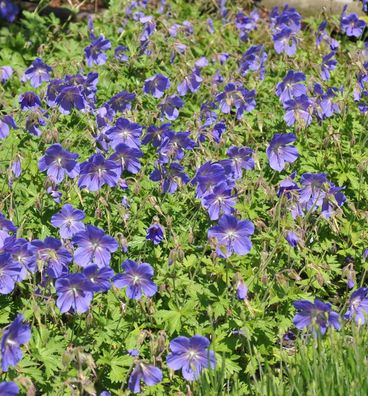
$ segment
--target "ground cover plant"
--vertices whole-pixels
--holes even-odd
[[[0,58],[0,288],[1,366],[0,395],[120,395],[139,393],[148,395],[347,394],[366,394],[366,316],[368,312],[367,250],[368,189],[367,174],[368,50],[365,19],[343,9],[341,15],[302,19],[297,10],[287,6],[267,12],[240,3],[146,1],[134,2],[112,1],[104,13],[81,23],[60,23],[54,16],[46,17],[24,11],[21,19],[15,20],[19,9],[7,0],[1,3]]]

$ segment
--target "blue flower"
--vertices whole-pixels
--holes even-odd
[[[38,95],[37,95],[33,92],[24,92],[26,93],[22,93],[19,97],[19,103],[22,111],[33,110],[41,106],[41,101]]]
[[[97,264],[99,268],[109,265],[111,258],[111,254],[117,250],[118,244],[114,238],[108,235],[100,228],[87,224],[85,230],[79,232],[73,236],[72,243],[78,246],[74,254],[74,259],[75,263],[83,267],[85,267],[93,263]]]
[[[151,241],[155,244],[153,245],[158,245],[164,238],[164,231],[162,226],[158,223],[154,223],[147,229],[146,238],[146,239]]]
[[[95,154],[80,165],[80,175],[78,183],[78,188],[85,188],[90,191],[98,191],[102,186],[106,184],[111,187],[113,187],[118,184],[120,167],[113,161],[105,159],[102,154]]]
[[[192,381],[198,378],[202,370],[210,365],[211,368],[214,368],[216,364],[215,355],[213,351],[209,350],[210,343],[207,338],[199,335],[196,335],[190,338],[182,336],[177,337],[170,342],[170,348],[171,352],[167,357],[167,363],[169,367],[174,370],[182,369],[182,373],[184,378],[189,381]]]
[[[219,221],[217,226],[214,226],[208,230],[208,238],[215,240],[217,254],[221,257],[228,258],[234,253],[241,255],[246,255],[251,249],[252,245],[249,236],[254,233],[254,224],[248,220],[244,220],[238,221],[234,216],[228,215],[223,215]]]
[[[51,219],[51,224],[55,227],[60,228],[60,236],[63,238],[70,238],[79,231],[84,231],[85,227],[82,221],[85,217],[85,213],[82,210],[76,209],[70,204],[65,204],[60,212],[53,215]]]
[[[8,253],[1,253],[0,256],[0,294],[8,294],[12,292],[15,286],[15,282],[17,279],[21,271],[21,267],[19,263],[12,260],[12,256]]]
[[[43,82],[48,82],[50,79],[50,73],[52,70],[52,68],[43,62],[40,58],[36,58],[31,65],[25,72],[22,78],[22,82],[26,82],[26,81],[30,80],[31,85],[36,88],[40,86]]]
[[[306,300],[300,300],[293,303],[294,307],[298,310],[298,313],[294,316],[293,321],[294,325],[300,330],[311,327],[314,334],[319,330],[322,334],[326,334],[327,327],[333,327],[338,331],[341,327],[339,320],[339,316],[336,312],[332,311],[332,307],[330,303],[325,303],[315,298],[314,303]]]
[[[114,271],[108,266],[100,268],[97,265],[93,264],[88,266],[83,269],[83,274],[90,282],[90,289],[94,292],[101,292],[109,290],[111,287],[111,279],[114,275]]]
[[[138,265],[137,263],[131,260],[125,260],[122,264],[122,266],[124,273],[116,275],[113,279],[115,286],[119,288],[126,288],[126,294],[128,298],[139,300],[144,295],[148,297],[152,297],[157,291],[157,286],[152,280],[153,274],[154,276],[154,271],[151,265],[147,263],[142,263]]]
[[[161,74],[157,74],[145,80],[143,89],[145,94],[150,94],[154,97],[157,98],[161,98],[164,94],[165,90],[167,90],[170,86],[170,80],[165,76]]]
[[[46,171],[47,169],[47,174],[50,179],[57,184],[61,183],[64,179],[65,173],[71,178],[75,178],[79,173],[79,165],[76,160],[80,156],[66,150],[59,144],[52,144],[46,151],[44,156],[40,158],[38,164],[40,171]]]
[[[291,134],[275,134],[272,139],[266,151],[269,162],[271,168],[279,172],[283,170],[286,162],[291,163],[297,159],[299,155],[297,149],[293,146],[288,145],[296,140],[296,135],[289,133]]]
[[[58,278],[55,283],[55,287],[58,297],[56,305],[60,309],[61,313],[64,313],[72,310],[78,313],[83,313],[88,310],[93,297],[93,290],[89,280],[82,273],[76,273]]]
[[[111,48],[111,42],[105,38],[102,34],[99,38],[95,38],[90,45],[85,48],[84,50],[87,61],[88,68],[94,65],[102,65],[106,63],[107,57],[105,51]]]
[[[1,340],[1,350],[2,370],[7,373],[9,366],[15,366],[22,358],[22,352],[20,346],[30,341],[31,335],[31,330],[29,324],[24,323],[24,318],[22,314],[18,314],[12,323],[4,331]]]
[[[161,102],[159,106],[161,110],[162,114],[166,116],[166,118],[172,121],[176,119],[179,115],[179,111],[178,109],[183,107],[184,103],[182,99],[175,95],[171,95],[166,98],[163,102]]]
[[[167,192],[171,194],[177,190],[178,186],[178,181],[180,180],[182,184],[187,184],[190,180],[184,171],[183,166],[178,163],[171,163],[169,164],[164,164],[159,168],[155,167],[149,177],[151,181],[160,181],[161,183],[162,189],[165,194]]]
[[[368,313],[368,288],[359,288],[351,294],[349,301],[349,307],[344,316],[345,319],[352,319],[352,317],[359,326],[365,324]]]
[[[161,382],[163,377],[162,372],[159,368],[153,365],[144,363],[140,361],[138,361],[135,366],[130,376],[128,383],[128,387],[130,391],[134,393],[138,393],[141,391],[140,386],[140,382],[142,379],[144,383],[149,386],[153,386]]]
[[[14,382],[10,381],[8,382],[1,382],[0,385],[0,396],[14,396],[18,395],[19,391],[19,388]]]
[[[134,123],[124,118],[118,118],[114,126],[110,128],[105,132],[107,136],[110,140],[110,144],[113,149],[116,149],[116,146],[122,143],[130,147],[135,148],[140,148],[140,139],[142,132],[142,126],[136,123]]]

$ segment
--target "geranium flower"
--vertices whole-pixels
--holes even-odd
[[[162,226],[158,223],[153,223],[147,230],[146,235],[146,239],[151,241],[155,244],[153,245],[158,245],[164,238],[164,230]]]
[[[119,288],[126,288],[126,294],[128,298],[139,300],[144,295],[148,297],[152,297],[157,291],[157,286],[152,280],[153,274],[154,276],[154,271],[151,265],[147,263],[142,263],[138,265],[137,263],[131,260],[125,260],[122,264],[122,266],[124,273],[116,275],[113,279],[115,286]]]
[[[297,150],[294,146],[288,145],[296,140],[296,136],[293,134],[275,134],[272,139],[266,151],[270,166],[273,169],[280,172],[285,168],[285,162],[292,163],[298,158],[299,154]]]
[[[153,386],[161,382],[163,377],[162,371],[157,367],[153,365],[144,363],[142,361],[138,361],[135,366],[129,378],[128,385],[129,390],[134,393],[140,393],[141,389],[140,390],[140,385],[141,379],[147,386]]]
[[[157,74],[145,80],[143,90],[145,94],[150,94],[154,97],[157,98],[161,98],[164,94],[165,90],[167,90],[170,86],[170,80],[165,76],[161,74]]]
[[[22,314],[18,314],[12,323],[4,331],[1,340],[1,344],[2,370],[7,373],[9,366],[15,366],[22,358],[22,352],[20,346],[26,343],[30,340],[31,336],[31,330],[29,324],[24,323],[24,318]]]
[[[184,378],[189,381],[192,381],[198,378],[203,369],[208,367],[215,368],[216,362],[214,352],[208,349],[210,345],[209,340],[205,337],[198,335],[189,338],[182,336],[177,337],[170,342],[170,348],[171,352],[167,357],[167,363],[169,367],[174,370],[182,369],[182,373]]]
[[[223,215],[220,219],[217,226],[211,227],[208,231],[208,239],[214,239],[216,244],[216,253],[221,257],[228,258],[234,253],[241,255],[246,255],[251,249],[252,245],[249,236],[254,233],[254,224],[248,220],[244,220],[238,221],[234,216],[228,215]]]
[[[40,86],[44,82],[48,82],[50,79],[50,75],[52,68],[48,65],[43,62],[40,58],[36,58],[32,63],[30,67],[26,70],[22,78],[22,82],[26,82],[26,81],[30,80],[31,85],[36,88]]]
[[[76,209],[70,204],[66,204],[62,207],[61,211],[55,214],[51,218],[51,224],[55,227],[59,228],[60,236],[63,238],[70,238],[78,232],[85,230],[85,225],[81,222],[85,218],[85,214],[82,210]]]
[[[368,288],[359,288],[351,294],[349,301],[349,306],[344,316],[344,318],[348,320],[353,319],[355,320],[356,324],[361,325],[365,324],[367,319],[368,311]]]

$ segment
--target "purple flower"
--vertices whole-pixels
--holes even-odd
[[[337,187],[330,183],[329,187],[325,192],[322,203],[321,210],[321,215],[326,218],[329,218],[334,212],[334,208],[338,206],[340,207],[344,204],[346,200],[346,196],[340,191],[344,189],[344,187]]]
[[[80,273],[76,273],[58,278],[55,283],[55,287],[58,298],[56,304],[62,313],[68,312],[72,309],[74,312],[81,313],[87,312],[93,297],[93,291],[89,281],[86,276]]]
[[[19,7],[11,1],[9,0],[3,0],[0,4],[0,19],[4,19],[10,23],[14,22],[19,12]]]
[[[247,298],[248,293],[248,289],[243,280],[244,279],[240,279],[237,283],[236,288],[237,298],[241,300],[246,300]]]
[[[126,288],[126,294],[128,298],[139,300],[144,295],[148,297],[152,297],[157,291],[157,286],[152,280],[154,273],[152,266],[147,263],[142,263],[138,265],[137,263],[131,260],[126,260],[122,263],[122,267],[125,272],[121,274],[117,274],[113,279],[115,286],[119,288]]]
[[[111,42],[105,38],[102,34],[99,38],[95,38],[90,45],[85,48],[84,50],[87,61],[88,68],[94,65],[102,65],[106,63],[107,57],[105,51],[111,48]]]
[[[101,292],[108,291],[111,287],[111,279],[114,275],[114,271],[108,266],[100,268],[97,265],[93,264],[88,266],[83,269],[83,275],[91,282],[90,287],[93,292]]]
[[[311,207],[314,205],[321,206],[325,195],[324,184],[327,184],[328,182],[326,174],[322,173],[316,174],[306,173],[301,176],[301,183],[303,186],[300,191],[300,199],[301,203],[310,204],[307,206]]]
[[[82,221],[85,217],[85,213],[82,210],[76,209],[70,204],[65,204],[60,212],[53,215],[51,219],[51,224],[55,227],[59,228],[60,236],[67,239],[71,238],[75,234],[80,231],[84,231],[85,227]]]
[[[134,93],[130,93],[126,91],[122,91],[112,97],[107,103],[111,108],[113,110],[116,112],[123,112],[123,111],[131,109],[131,102],[135,99],[136,95]]]
[[[300,72],[294,72],[293,70],[289,70],[285,77],[281,82],[277,84],[276,89],[276,93],[279,97],[282,103],[289,101],[306,94],[307,93],[307,89],[305,85],[300,82],[305,81],[306,77],[304,73]]]
[[[76,160],[79,156],[66,150],[59,144],[54,144],[47,149],[44,156],[39,159],[38,165],[39,169],[43,172],[47,170],[47,174],[50,179],[57,184],[61,183],[64,179],[65,173],[71,178],[75,178],[79,173],[79,166]]]
[[[145,94],[150,94],[154,97],[157,98],[161,98],[164,94],[165,90],[167,90],[170,86],[170,80],[165,76],[161,74],[157,74],[145,80],[144,87],[143,89]]]
[[[298,245],[299,239],[297,235],[293,232],[292,231],[288,231],[285,237],[285,238],[290,246],[292,247],[296,247]]]
[[[312,331],[316,336],[316,331],[319,330],[321,334],[326,334],[327,327],[331,326],[338,330],[342,327],[339,322],[339,315],[335,312],[331,310],[332,306],[328,303],[325,303],[315,298],[314,303],[306,300],[300,300],[293,303],[294,307],[298,310],[298,313],[294,316],[293,321],[294,325],[300,330],[308,327],[312,327]]]
[[[52,70],[52,68],[43,62],[40,58],[36,58],[31,65],[25,72],[22,78],[22,82],[26,82],[26,81],[30,80],[31,85],[35,88],[41,86],[42,82],[46,81],[47,83],[50,79],[50,73]]]
[[[14,226],[13,222],[5,218],[5,217],[0,211],[0,249],[3,246],[5,239],[9,237],[9,232],[15,233],[17,231],[17,227],[15,226]]]
[[[299,96],[292,100],[289,100],[284,103],[285,111],[284,119],[287,125],[291,126],[295,124],[295,122],[299,123],[303,126],[308,126],[312,121],[312,116],[311,114],[313,110],[312,101],[305,95],[301,95],[303,96]]]
[[[21,165],[21,158],[18,156],[16,156],[16,157],[13,161],[11,166],[12,172],[14,176],[14,177],[18,178],[21,174],[22,170]]]
[[[123,118],[118,118],[114,126],[109,129],[105,132],[108,137],[111,141],[110,143],[112,148],[115,149],[121,143],[133,148],[140,148],[140,139],[142,132],[142,126],[138,124],[132,122],[127,119]]]
[[[187,184],[190,180],[188,176],[185,174],[183,166],[178,163],[171,163],[167,165],[165,163],[159,167],[161,168],[155,167],[150,176],[150,180],[155,181],[161,181],[162,189],[164,193],[168,192],[172,194],[177,190],[178,184],[179,179],[183,184]]]
[[[1,253],[0,256],[0,294],[8,294],[12,292],[15,286],[15,281],[19,275],[21,270],[21,266],[15,261],[13,261],[11,255],[8,253]]]
[[[37,95],[33,92],[24,92],[26,93],[22,93],[19,97],[19,103],[22,111],[33,110],[37,109],[36,108],[41,106],[41,101],[38,95]]]
[[[147,128],[147,131],[141,143],[145,145],[151,142],[154,147],[157,147],[161,145],[162,141],[166,135],[167,133],[171,131],[171,125],[170,123],[166,123],[157,127],[153,125]]]
[[[337,52],[333,51],[323,57],[321,67],[321,77],[324,81],[329,80],[330,76],[330,72],[334,70],[336,68],[337,62],[333,57],[334,57],[336,53]]]
[[[161,144],[159,148],[159,152],[160,156],[159,161],[161,163],[166,163],[170,162],[170,160],[174,161],[176,160],[180,161],[184,156],[184,149],[190,150],[194,148],[196,144],[193,140],[190,139],[190,132],[179,132],[167,131],[164,136]]]
[[[27,278],[28,273],[32,273],[36,272],[37,268],[34,256],[29,242],[24,239],[12,236],[5,239],[3,248],[4,252],[10,254],[13,262],[18,266],[20,270],[14,278],[15,281],[18,282],[22,281]]]
[[[180,96],[185,96],[189,90],[191,93],[195,93],[199,88],[203,80],[200,75],[200,70],[196,69],[187,77],[185,77],[183,81],[178,85],[177,90]]]
[[[366,24],[364,20],[359,19],[358,15],[354,13],[352,13],[348,15],[345,14],[346,7],[344,7],[344,10],[341,17],[341,29],[347,36],[351,37],[355,37],[359,38],[362,34],[366,26]]]
[[[254,168],[253,150],[248,147],[239,147],[233,146],[228,149],[227,154],[231,160],[231,164],[234,174],[234,179],[238,179],[242,177],[242,170],[250,170]]]
[[[162,101],[159,105],[160,108],[163,115],[165,115],[167,119],[171,120],[171,121],[176,119],[179,115],[179,111],[178,109],[183,107],[185,105],[184,104],[183,100],[179,97],[175,95],[171,95]]]
[[[31,249],[33,253],[32,260],[29,265],[36,268],[36,263],[38,262],[41,272],[45,266],[46,268],[46,273],[52,278],[57,278],[69,272],[69,263],[71,263],[73,258],[72,254],[66,249],[58,239],[51,237],[46,237],[44,241],[40,240],[33,240],[31,243]]]
[[[139,158],[143,157],[142,151],[137,148],[130,147],[122,142],[115,147],[115,151],[108,160],[114,161],[118,165],[121,170],[119,173],[120,175],[122,171],[127,171],[133,174],[138,173],[141,167],[141,164]]]
[[[4,84],[12,75],[13,74],[13,70],[12,67],[8,66],[3,66],[1,67],[0,68],[0,83]]]
[[[121,62],[126,62],[130,59],[129,58],[125,53],[128,49],[128,48],[122,45],[118,45],[115,49],[114,51],[114,55],[117,60]]]
[[[147,229],[146,238],[146,239],[151,241],[156,245],[160,244],[161,242],[164,238],[164,230],[162,226],[158,223],[154,223]]]
[[[25,129],[31,134],[38,137],[42,135],[42,131],[41,131],[40,127],[46,125],[46,120],[44,117],[45,112],[41,109],[37,109],[27,116],[25,125]]]
[[[56,97],[55,102],[58,106],[61,113],[67,115],[71,112],[73,108],[75,108],[80,111],[86,110],[87,106],[87,103],[79,87],[75,86],[67,86],[62,88]]]
[[[236,202],[236,197],[231,195],[231,189],[226,182],[222,182],[213,188],[213,192],[206,195],[202,198],[202,204],[208,211],[211,220],[217,220],[220,216],[224,214],[229,215],[233,213]]]
[[[182,374],[185,379],[189,381],[192,381],[198,378],[202,370],[210,365],[211,368],[214,368],[216,364],[215,355],[213,351],[209,350],[210,342],[207,338],[199,335],[196,335],[190,338],[182,336],[177,337],[170,342],[170,348],[171,352],[167,357],[167,363],[169,367],[174,370],[182,369]]]
[[[130,376],[128,383],[128,387],[131,392],[136,393],[140,393],[141,389],[140,388],[140,381],[142,380],[146,385],[151,386],[155,385],[161,382],[163,377],[161,370],[153,365],[143,363],[143,362],[139,361],[134,368]]]
[[[326,118],[332,117],[336,113],[340,113],[339,105],[332,100],[336,97],[335,91],[337,90],[333,88],[328,88],[326,93],[324,93],[322,88],[319,84],[315,84],[314,91],[317,96],[314,100],[315,104],[315,111],[318,117],[322,120]]]
[[[196,175],[192,181],[192,184],[197,184],[196,193],[196,197],[201,198],[207,194],[211,193],[213,190],[213,188],[225,179],[226,179],[225,170],[223,166],[219,163],[208,161],[200,167],[197,171]]]
[[[9,135],[10,129],[10,128],[17,129],[17,125],[16,125],[14,120],[12,116],[7,115],[0,119],[0,139],[4,139]]]
[[[337,40],[331,38],[329,34],[326,32],[327,22],[328,21],[323,21],[320,25],[316,34],[316,46],[319,47],[323,41],[327,43],[330,47],[331,50],[336,50],[339,46],[339,44]]]
[[[293,146],[288,145],[296,140],[296,136],[293,134],[275,134],[272,139],[266,151],[270,166],[273,169],[280,172],[285,168],[285,162],[292,163],[297,159],[299,155],[297,149]]]
[[[365,324],[366,320],[366,316],[368,315],[368,288],[360,288],[353,292],[349,300],[349,306],[347,311],[343,317],[348,320],[354,318],[356,324],[361,325]]]
[[[263,80],[265,73],[265,63],[268,57],[263,45],[253,45],[243,54],[240,63],[240,72],[244,77],[248,72],[249,70],[254,71],[259,71],[260,75],[260,79]]]
[[[0,385],[0,396],[14,396],[18,395],[19,391],[19,388],[14,382],[10,381],[8,382],[1,382]]]
[[[87,224],[85,230],[79,232],[73,236],[72,243],[78,246],[74,254],[74,259],[75,263],[83,267],[85,267],[93,263],[97,264],[99,268],[109,265],[111,258],[111,254],[117,250],[118,244],[114,238],[105,234],[103,230],[97,227]]]
[[[22,314],[18,314],[14,320],[4,331],[1,340],[1,345],[2,367],[3,372],[7,372],[10,365],[11,366],[15,366],[22,358],[22,352],[20,346],[30,341],[31,335],[31,330],[29,324],[24,323],[24,318]]]
[[[234,216],[228,215],[223,215],[216,226],[211,227],[208,231],[208,239],[214,239],[216,244],[216,253],[221,257],[225,258],[229,257],[234,253],[242,256],[248,254],[252,246],[249,236],[254,233],[254,225],[248,220],[244,220],[238,221]]]
[[[102,154],[95,154],[80,165],[80,175],[78,183],[79,188],[85,188],[90,191],[98,191],[102,186],[106,184],[111,187],[117,185],[119,178],[119,166],[113,161],[105,159]]]
[[[222,112],[226,114],[230,113],[235,106],[236,112],[236,116],[239,121],[242,118],[244,111],[250,112],[254,109],[256,105],[255,99],[255,90],[250,91],[246,90],[243,86],[238,86],[234,83],[230,83],[225,86],[224,91],[216,96],[216,101],[219,102],[219,107]]]
[[[225,122],[221,121],[221,122],[215,124],[213,127],[211,134],[214,141],[218,144],[220,143],[222,135],[226,130],[226,126]]]
[[[273,37],[274,44],[274,48],[277,54],[285,53],[289,56],[291,56],[295,55],[296,51],[296,47],[297,41],[295,37],[295,32],[291,29],[287,27],[284,27],[281,31],[274,34]]]

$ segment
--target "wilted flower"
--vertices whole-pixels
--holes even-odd
[[[31,85],[36,88],[40,86],[43,82],[48,82],[50,79],[50,73],[52,69],[49,65],[45,64],[40,58],[36,58],[31,65],[25,72],[22,78],[23,83],[29,80],[30,80]]]
[[[4,331],[1,340],[1,344],[2,370],[7,373],[9,366],[15,366],[22,358],[22,352],[20,346],[26,343],[30,340],[31,336],[31,330],[29,324],[24,323],[24,318],[22,314],[18,314],[12,323]]]
[[[339,316],[336,312],[332,311],[332,307],[330,303],[325,303],[315,298],[314,303],[306,300],[300,300],[293,303],[294,307],[299,311],[294,317],[293,322],[296,327],[300,330],[308,327],[312,327],[312,331],[315,335],[317,329],[322,333],[320,334],[325,334],[327,327],[331,326],[338,330],[339,330],[341,326],[339,322]]]
[[[131,260],[125,260],[122,264],[122,266],[124,273],[116,275],[113,279],[115,286],[119,288],[126,288],[126,294],[128,298],[139,300],[144,295],[148,297],[152,297],[157,291],[157,286],[152,280],[153,274],[154,276],[154,271],[151,265],[147,263],[142,263],[138,265],[137,263]]]
[[[248,289],[246,285],[245,284],[243,279],[240,279],[236,284],[236,288],[237,298],[241,300],[246,300],[247,298],[248,293]]]
[[[211,227],[208,231],[208,239],[214,238],[216,243],[216,251],[219,256],[225,258],[229,257],[234,253],[241,255],[247,254],[251,249],[252,245],[249,236],[254,233],[254,224],[248,220],[242,220],[238,221],[234,216],[228,215],[223,215],[216,226]]]
[[[182,369],[182,373],[184,378],[189,381],[192,381],[198,378],[203,369],[209,367],[214,368],[216,364],[215,355],[213,351],[209,350],[210,343],[207,338],[199,335],[196,335],[190,338],[182,336],[177,337],[170,342],[170,348],[171,352],[167,357],[167,363],[169,367],[174,370]]]
[[[111,258],[111,254],[117,250],[118,244],[114,238],[108,235],[100,228],[90,225],[86,225],[85,230],[79,232],[73,236],[72,243],[78,246],[74,254],[74,259],[75,263],[83,267],[85,267],[93,263],[97,264],[99,268],[109,265]]]

